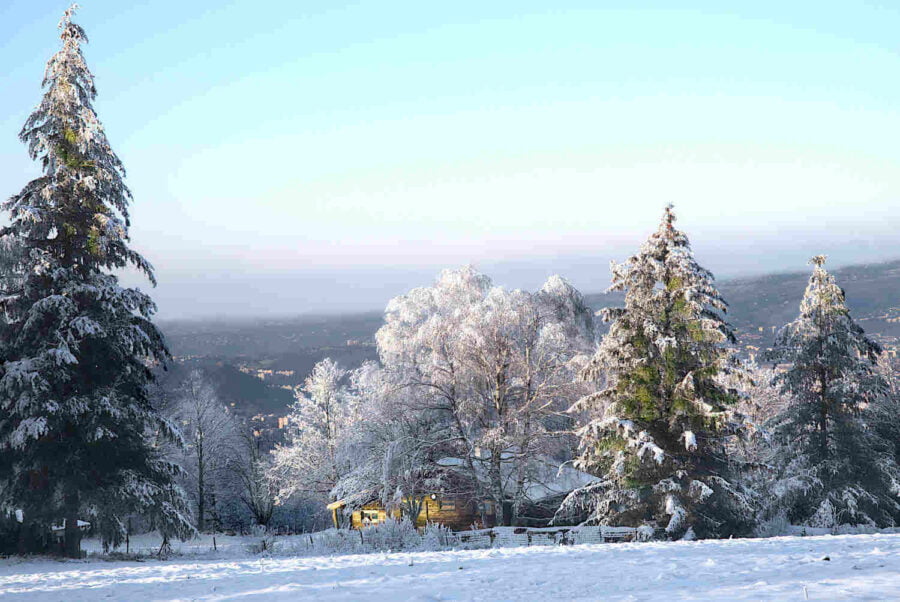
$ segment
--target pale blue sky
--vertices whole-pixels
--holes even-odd
[[[843,2],[463,2],[441,3],[250,1],[237,2],[85,0],[77,18],[92,39],[85,52],[100,89],[96,108],[126,168],[134,195],[132,240],[156,266],[161,284],[155,293],[165,317],[379,308],[390,296],[428,280],[438,268],[474,262],[509,286],[536,286],[547,274],[560,271],[584,291],[602,290],[608,282],[607,260],[624,258],[653,229],[665,202],[672,201],[702,260],[721,276],[802,268],[811,252],[828,252],[836,264],[897,257],[900,198],[900,15],[894,3]],[[15,135],[39,96],[43,65],[58,46],[56,23],[67,3],[44,0],[0,0],[0,179],[7,197],[37,172]]]

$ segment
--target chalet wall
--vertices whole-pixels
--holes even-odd
[[[423,527],[428,523],[441,524],[453,530],[468,530],[474,528],[488,528],[496,525],[496,514],[493,503],[488,501],[481,504],[460,498],[451,498],[433,499],[429,497],[425,501],[416,522],[416,527]],[[396,509],[389,512],[378,502],[372,502],[351,513],[351,528],[359,529],[372,524],[383,522],[389,517],[397,519],[401,518],[400,510]]]

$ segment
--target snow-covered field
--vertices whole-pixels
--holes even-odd
[[[231,600],[235,599],[398,600],[567,600],[776,599],[781,600],[900,599],[900,535],[877,534],[663,543],[641,543],[509,548],[478,550],[282,558],[176,559],[165,561],[0,561],[0,595],[3,599],[54,600]]]

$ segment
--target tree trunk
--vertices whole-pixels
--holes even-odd
[[[516,488],[512,512],[514,517],[513,519],[517,526],[520,524],[520,519],[523,509],[525,494],[527,450],[530,443],[531,429],[531,420],[529,414],[524,421],[522,440],[520,442],[517,460],[517,473]]]
[[[426,498],[410,495],[405,502],[401,502],[401,509],[414,526],[416,525]]]
[[[501,506],[502,508],[502,526],[512,526],[513,522],[513,504],[511,500],[507,499],[503,499]]]
[[[216,488],[212,485],[209,492],[209,505],[208,509],[209,519],[211,523],[211,529],[214,533],[221,531],[221,519],[218,507],[218,500],[216,494]]]
[[[64,546],[63,551],[65,556],[69,558],[81,558],[81,550],[80,546],[81,538],[81,532],[78,526],[78,520],[77,505],[71,502],[65,519],[64,534]]]
[[[496,448],[492,448],[490,462],[490,481],[494,499],[496,500],[500,507],[500,514],[499,518],[502,526],[511,526],[513,518],[512,503],[508,500],[503,488],[501,461],[501,451]]]
[[[198,497],[197,530],[202,533],[204,529],[206,501],[204,447],[203,435],[201,431],[197,438],[197,445],[198,489]]]
[[[827,460],[829,456],[828,433],[828,415],[827,378],[824,373],[820,375],[820,416],[819,416],[822,441],[822,449],[823,459]]]
[[[17,551],[19,555],[24,555],[33,552],[37,546],[35,545],[34,538],[34,531],[27,522],[27,516],[23,512],[22,517],[22,521],[18,526]]]

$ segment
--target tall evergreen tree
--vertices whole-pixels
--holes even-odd
[[[884,394],[868,408],[872,411],[871,423],[893,452],[894,460],[900,465],[900,415],[900,372],[887,353],[882,353],[877,362],[876,373],[884,382],[886,386]]]
[[[880,348],[849,315],[844,293],[824,267],[825,256],[815,256],[811,261],[814,267],[800,307],[800,316],[780,332],[770,359],[789,364],[789,368],[777,377],[782,393],[790,399],[788,405],[767,424],[775,446],[772,462],[777,472],[775,508],[783,509],[792,523],[828,527],[841,524],[890,526],[900,517],[900,505],[897,498],[900,475],[890,445],[877,434],[875,409],[888,392],[888,382],[876,369]]]
[[[179,469],[160,454],[155,438],[178,438],[178,431],[153,411],[148,396],[152,365],[165,360],[168,354],[161,334],[150,320],[156,305],[141,290],[121,287],[112,271],[133,265],[155,283],[150,263],[128,246],[128,207],[132,195],[123,182],[124,168],[110,146],[92,105],[97,91],[79,46],[87,40],[83,29],[72,21],[74,4],[60,20],[62,49],[49,60],[43,83],[45,94],[19,134],[33,159],[40,160],[44,173],[3,204],[12,223],[2,232],[26,250],[15,268],[15,285],[4,292],[4,319],[0,327],[0,455],[5,456],[0,482],[4,506],[23,510],[25,523],[46,529],[65,520],[65,553],[80,556],[79,518],[92,521],[106,544],[118,544],[124,535],[123,515],[133,511],[149,516],[164,533],[186,535],[191,529],[184,495],[173,480]]]
[[[748,527],[743,516],[749,514],[746,499],[729,480],[724,444],[729,406],[736,401],[736,391],[723,384],[726,376],[738,367],[729,344],[734,342],[733,332],[722,316],[727,306],[713,284],[713,275],[696,263],[685,234],[674,227],[675,216],[669,204],[659,228],[625,264],[613,264],[610,291],[625,291],[624,307],[603,309],[603,318],[612,325],[582,377],[600,382],[600,390],[574,404],[572,411],[586,413],[590,419],[580,430],[581,454],[575,466],[605,477],[600,483],[572,494],[563,509],[586,505],[592,521],[614,525],[648,525],[664,527],[670,537],[679,537],[690,529],[702,537],[739,533]]]

